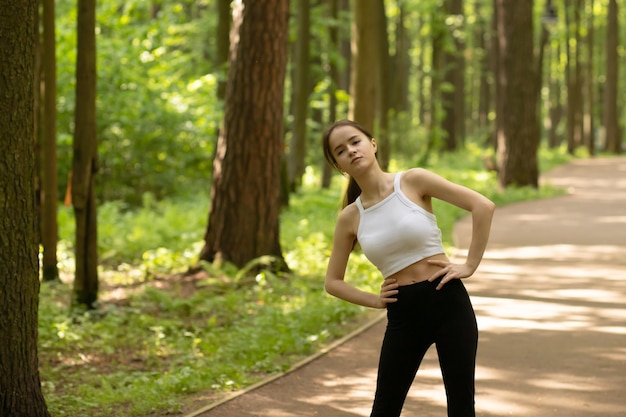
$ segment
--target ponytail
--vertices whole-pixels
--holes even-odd
[[[342,205],[344,208],[355,201],[361,193],[361,189],[353,177],[349,177],[349,182],[345,193],[343,199],[343,203]]]

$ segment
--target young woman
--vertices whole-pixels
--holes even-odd
[[[346,205],[338,217],[332,250],[325,279],[325,290],[332,295],[355,304],[387,310],[388,323],[381,350],[376,391],[371,417],[396,417],[400,415],[406,396],[426,351],[435,343],[446,390],[449,417],[475,417],[474,400],[475,362],[478,334],[475,315],[469,298],[461,279],[470,277],[479,265],[487,243],[495,206],[489,199],[465,187],[450,182],[424,169],[416,168],[395,174],[382,171],[376,159],[377,145],[375,140],[363,127],[352,121],[344,120],[332,124],[324,133],[323,144],[326,159],[340,171],[350,176]],[[472,213],[472,241],[464,264],[452,263],[445,254],[432,205],[432,198],[440,199]],[[357,241],[367,257],[382,273],[384,280],[379,294],[365,292],[345,282],[344,278],[349,256]]]

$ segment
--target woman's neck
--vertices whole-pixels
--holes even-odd
[[[394,174],[383,171],[379,169],[377,170],[371,170],[356,178],[355,180],[361,189],[361,200],[367,202],[372,202],[374,203],[381,200],[390,195],[393,190],[393,186]]]

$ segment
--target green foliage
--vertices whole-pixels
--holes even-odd
[[[205,187],[210,176],[213,149],[221,116],[221,105],[216,98],[217,78],[211,71],[210,61],[206,59],[205,42],[215,24],[208,1],[170,3],[114,0],[98,3],[97,56],[98,77],[97,130],[99,149],[98,196],[100,201],[121,200],[133,205],[141,204],[140,196],[149,191],[158,198],[180,194],[180,189],[192,192],[194,188]],[[74,103],[76,44],[75,24],[76,12],[74,3],[63,1],[57,5],[58,83],[59,104],[58,115],[60,191],[63,196],[71,167]]]

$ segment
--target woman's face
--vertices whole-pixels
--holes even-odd
[[[332,131],[329,137],[329,146],[330,152],[340,170],[349,174],[356,169],[365,165],[369,165],[375,158],[375,154],[377,149],[375,139],[370,138],[358,129],[352,126],[339,126]]]

